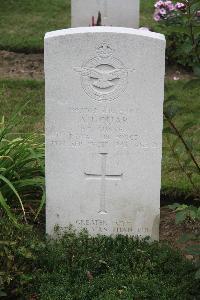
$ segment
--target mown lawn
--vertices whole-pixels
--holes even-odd
[[[30,101],[20,116],[21,124],[15,128],[15,133],[22,133],[33,132],[44,133],[44,81],[24,80],[0,80],[0,99],[1,115],[5,115],[5,121],[9,123],[9,118],[16,108],[22,106],[25,102]],[[180,111],[174,119],[176,126],[180,129],[184,124],[189,122],[194,123],[192,127],[185,131],[184,135],[186,139],[190,138],[194,138],[194,147],[193,152],[195,156],[200,156],[200,145],[199,141],[200,137],[199,131],[200,125],[199,110],[200,112],[200,87],[198,83],[195,84],[190,88],[183,89],[186,82],[182,81],[175,82],[169,81],[166,85],[166,98],[170,95],[176,95],[177,99],[177,103],[180,108]],[[185,175],[178,170],[171,170],[177,167],[177,164],[169,148],[165,133],[163,136],[163,153],[162,176],[162,189],[163,191],[186,192],[190,191],[191,187]],[[178,144],[177,148],[179,152],[183,152],[183,147]],[[198,183],[198,177],[196,177],[196,183]],[[165,127],[167,124],[165,121]]]
[[[5,124],[9,122],[9,119],[13,113],[15,113],[18,109],[22,108],[23,105],[27,103],[26,107],[20,115],[20,123],[15,128],[15,133],[22,133],[33,132],[44,133],[44,81],[24,80],[0,80],[0,119],[4,114],[5,118]]]
[[[19,1],[11,0],[5,0],[7,1],[0,0],[0,49],[13,51],[26,52],[28,53],[33,52],[41,52],[43,49],[43,40],[45,32],[68,27],[70,26],[70,0],[17,0]]]
[[[70,0],[17,0],[19,1],[11,0],[5,0],[7,1],[0,0],[0,49],[14,51],[31,53],[32,52],[39,52],[43,51],[43,40],[45,32],[70,27],[71,21],[71,7]],[[156,24],[152,19],[154,0],[141,0],[141,4],[140,25],[143,26],[151,27]]]

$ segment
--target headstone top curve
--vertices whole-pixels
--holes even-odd
[[[162,34],[145,30],[135,29],[123,27],[100,26],[99,26],[95,26],[91,27],[81,27],[65,29],[48,32],[45,35],[45,39],[53,38],[61,36],[70,35],[80,34],[89,33],[110,33],[127,34],[152,38],[161,40],[165,42],[165,36]]]

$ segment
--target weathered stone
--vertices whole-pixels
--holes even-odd
[[[121,234],[148,236],[158,240],[159,222],[162,140],[162,128],[163,120],[162,115],[164,92],[165,40],[163,35],[146,31],[125,28],[103,27],[89,27],[63,30],[47,33],[45,37],[46,119],[46,180],[47,202],[47,232],[52,233],[55,224],[65,227],[71,224],[78,230],[85,228],[93,235],[100,234],[110,235]]]

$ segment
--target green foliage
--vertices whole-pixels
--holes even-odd
[[[185,174],[188,179],[188,181],[191,185],[193,190],[193,194],[196,200],[200,200],[200,189],[199,184],[194,180],[194,176],[198,178],[197,182],[199,182],[200,178],[200,173],[199,156],[198,151],[196,157],[194,154],[194,145],[196,141],[195,136],[199,137],[199,130],[194,120],[188,122],[184,124],[178,129],[174,120],[177,115],[182,113],[182,111],[180,103],[175,95],[166,96],[164,112],[164,116],[168,124],[164,129],[163,131],[166,136],[168,144],[180,170]],[[186,211],[183,210],[177,214],[177,218],[183,219],[185,214],[187,215]],[[182,89],[190,89],[190,84],[193,85],[195,83],[191,81],[186,84]],[[196,85],[196,82],[200,84],[200,80],[195,80]],[[174,167],[170,169],[174,171],[176,167],[172,166]],[[185,135],[190,132],[190,136]]]
[[[154,8],[155,0],[140,0],[140,26],[142,27],[153,28],[154,25],[155,27],[155,22],[152,17],[153,17]]]
[[[176,213],[176,224],[179,224],[183,222],[188,219],[194,221],[200,221],[200,207],[192,206],[194,205],[189,205],[174,203],[173,205],[169,205],[169,208],[175,211]]]
[[[38,135],[30,135],[23,137],[13,138],[9,138],[12,132],[12,129],[18,121],[19,116],[17,112],[9,121],[7,128],[3,117],[0,126],[0,207],[13,221],[17,226],[17,220],[13,212],[13,209],[17,210],[19,207],[22,212],[24,219],[27,223],[25,208],[25,203],[28,207],[29,200],[37,200],[36,208],[30,203],[32,210],[36,209],[35,213],[35,217],[37,217],[44,203],[45,196],[44,195],[44,144],[38,141]]]
[[[180,254],[174,251],[167,246],[161,245],[156,242],[152,243],[148,241],[140,241],[136,239],[120,236],[113,238],[102,236],[91,238],[84,232],[77,236],[71,231],[67,231],[60,241],[60,236],[54,241],[50,239],[47,245],[46,251],[40,256],[39,267],[41,271],[37,274],[36,285],[36,289],[39,294],[39,299],[43,300],[74,299],[88,300],[93,299],[158,299],[162,300],[167,299],[192,299],[192,295],[197,295],[200,287],[194,278],[195,268],[191,263],[184,261]]]
[[[200,279],[200,232],[195,233],[185,234],[184,234],[180,237],[179,241],[180,243],[184,243],[184,252],[190,255],[191,255],[194,260],[197,270],[195,275],[195,279]],[[176,224],[180,224],[184,222],[189,221],[198,222],[200,225],[200,207],[196,207],[192,205],[187,205],[183,204],[181,205],[177,203],[175,203],[172,205],[167,206],[176,213]]]
[[[183,251],[189,255],[191,255],[194,262],[196,266],[197,270],[195,274],[195,279],[196,279],[200,280],[200,234],[198,231],[197,233],[183,234],[178,241],[179,243],[183,243],[184,244]],[[198,214],[198,218],[194,219],[196,220],[200,220],[200,218]],[[190,207],[187,208],[190,209]],[[198,213],[199,215],[199,212]]]
[[[179,64],[185,67],[192,68],[196,76],[200,76],[200,16],[197,15],[200,10],[200,2],[196,0],[189,0],[181,2],[185,4],[185,9],[174,10],[170,11],[163,17],[160,20],[154,29],[157,31],[165,34],[167,42],[167,46],[166,53],[167,59],[170,64]],[[171,1],[174,3],[176,1]]]
[[[6,299],[25,299],[25,292],[28,288],[32,281],[35,275],[34,272],[36,268],[37,255],[44,250],[45,246],[44,242],[40,239],[38,239],[37,235],[31,226],[27,226],[21,225],[19,228],[15,226],[6,218],[1,218],[0,221],[0,297],[5,295]]]
[[[0,99],[1,115],[5,115],[5,119],[9,120],[16,110],[15,107],[22,107],[24,103],[29,102],[19,114],[19,119],[23,119],[23,122],[18,122],[12,132],[21,134],[30,132],[39,133],[44,133],[44,81],[28,80],[16,80],[0,80]]]
[[[197,267],[192,263],[183,259],[182,255],[166,245],[146,240],[140,241],[134,238],[123,236],[118,236],[114,238],[102,236],[94,237],[89,237],[85,231],[78,235],[71,230],[66,231],[62,237],[59,232],[55,233],[54,239],[49,238],[45,240],[30,226],[24,225],[18,228],[5,217],[0,219],[0,293],[6,295],[6,299],[18,299],[22,300],[29,299],[53,300],[76,299],[86,300],[95,299],[136,299],[183,300],[194,299],[200,293],[200,283],[198,279]]]

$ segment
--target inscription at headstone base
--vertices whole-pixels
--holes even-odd
[[[101,25],[106,26],[115,26],[124,27],[139,28],[139,12],[140,0],[71,0],[71,13],[72,17],[71,22],[71,27],[87,27],[92,25],[97,22],[98,18],[99,11],[101,15]]]
[[[88,28],[75,28],[47,33],[45,37],[45,69],[46,113],[46,185],[47,205],[46,216],[47,232],[52,234],[55,225],[65,228],[71,225],[78,230],[86,228],[91,235],[99,234],[112,235],[121,234],[128,235],[149,236],[153,239],[158,239],[159,229],[160,190],[161,172],[162,140],[162,112],[164,92],[165,39],[163,35],[146,31],[125,28],[103,27],[90,27]]]

